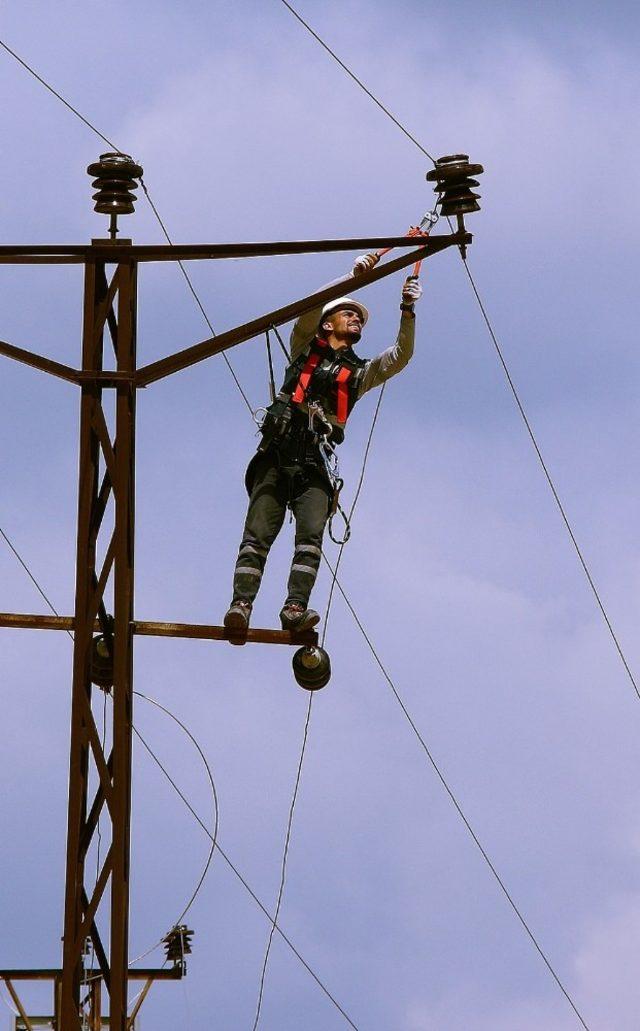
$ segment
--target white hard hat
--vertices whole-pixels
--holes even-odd
[[[321,323],[326,316],[341,308],[352,307],[361,315],[363,327],[368,320],[369,314],[367,308],[360,302],[349,297],[340,297],[330,302],[323,307],[322,312]]]

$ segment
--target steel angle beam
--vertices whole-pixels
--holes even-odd
[[[346,289],[353,293],[369,285],[451,246],[459,246],[472,241],[469,233],[457,233],[452,235],[429,238],[424,245],[355,278],[350,276],[343,278],[333,285],[235,328],[201,342],[141,368],[137,373],[136,382],[138,386],[144,386],[182,370],[260,334],[272,326],[285,323],[314,308],[321,306],[342,295]]]

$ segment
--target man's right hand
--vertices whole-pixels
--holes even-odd
[[[372,270],[380,259],[378,254],[371,252],[357,257],[354,263],[352,271],[352,275],[356,277]]]

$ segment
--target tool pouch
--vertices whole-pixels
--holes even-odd
[[[257,450],[264,452],[273,444],[281,440],[287,433],[291,424],[292,414],[292,406],[288,400],[277,399],[267,407],[265,417],[260,428],[263,439]]]

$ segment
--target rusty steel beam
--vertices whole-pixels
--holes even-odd
[[[25,349],[20,348],[5,341],[0,341],[0,354],[61,379],[75,384],[79,384],[79,371],[61,363]]]
[[[270,256],[282,256],[309,253],[322,253],[354,250],[367,251],[388,248],[404,248],[415,246],[416,238],[404,236],[365,237],[273,242],[224,243],[185,245],[141,245],[133,246],[127,250],[127,255],[138,262],[202,260]]]
[[[412,246],[416,239],[405,236],[383,236],[272,242],[211,243],[183,245],[131,245],[131,240],[95,240],[91,247],[84,245],[59,246],[55,245],[0,245],[0,263],[82,263],[90,255],[108,263],[133,260],[138,261],[168,261],[250,257],[355,250],[371,250]]]
[[[10,978],[4,978],[5,983],[11,997],[18,1010],[27,1031],[33,1031],[33,1027],[24,1009],[21,1001],[13,986],[12,982]]]
[[[172,637],[226,641],[233,643],[257,643],[291,645],[317,645],[319,635],[314,631],[297,632],[271,629],[251,628],[243,632],[232,632],[222,626],[160,622],[139,621],[133,622],[133,632],[138,635],[148,636]]]
[[[7,613],[0,613],[0,627],[24,629],[32,629],[55,630],[72,631],[75,627],[75,621],[73,617]]]
[[[0,969],[0,980],[25,981],[58,981],[62,976],[62,968],[24,968],[20,969]],[[178,980],[182,979],[181,967],[147,968],[129,968],[127,977],[129,981],[164,980]]]
[[[108,282],[104,262],[91,252],[86,261],[82,368],[81,423],[75,616],[47,620],[47,628],[66,629],[69,621],[75,632],[72,700],[66,897],[60,1020],[65,1031],[80,1031],[80,989],[82,978],[82,950],[85,936],[93,939],[108,996],[109,1025],[116,1031],[126,1031],[127,1011],[130,813],[131,780],[133,538],[135,395],[136,264],[121,261]],[[112,756],[106,758],[91,706],[91,657],[93,634],[106,617],[105,592],[113,585],[115,622],[113,635],[114,663]],[[115,415],[117,448],[111,438],[102,402],[104,336],[107,325],[113,340],[117,367],[115,375]],[[106,801],[111,843],[96,884],[85,888],[85,860]],[[110,901],[109,950],[103,948],[96,921],[101,901],[108,893]],[[104,518],[109,506],[114,507],[114,526],[100,571],[95,567],[99,541],[109,528]],[[98,776],[98,791],[88,812],[88,788],[91,773]],[[23,619],[23,625],[33,626],[43,618]],[[106,464],[106,473],[100,483],[100,459]]]
[[[247,323],[213,337],[143,367],[139,370],[136,380],[137,385],[144,386],[173,374],[241,343],[265,331],[272,326],[285,323],[314,308],[322,305],[342,295],[346,289],[352,293],[395,272],[403,269],[448,247],[471,242],[471,235],[467,233],[458,233],[447,236],[430,238],[423,246],[357,277],[348,276],[334,284],[297,301],[268,313]]]
[[[81,848],[86,820],[90,755],[90,734],[88,725],[92,720],[90,663],[93,622],[86,614],[92,599],[96,559],[96,535],[92,531],[99,486],[99,443],[94,428],[94,409],[101,404],[101,391],[93,385],[84,385],[81,398],[77,549],[76,560],[76,593],[71,725],[66,884],[61,1001],[61,1020],[65,1031],[80,1031],[80,990],[83,972],[81,931],[86,908],[84,883],[86,847]],[[96,262],[88,262],[85,271],[82,366],[85,371],[100,371],[103,359],[103,325],[96,322],[96,310],[102,299]]]
[[[131,632],[136,635],[214,640],[235,643],[258,643],[288,645],[317,645],[319,635],[314,631],[297,632],[265,628],[251,628],[245,632],[232,632],[223,626],[200,624],[131,620]],[[37,629],[71,631],[75,630],[76,622],[74,617],[5,613],[0,613],[0,627],[19,629]],[[94,619],[92,631],[101,632],[103,628],[99,619]]]

